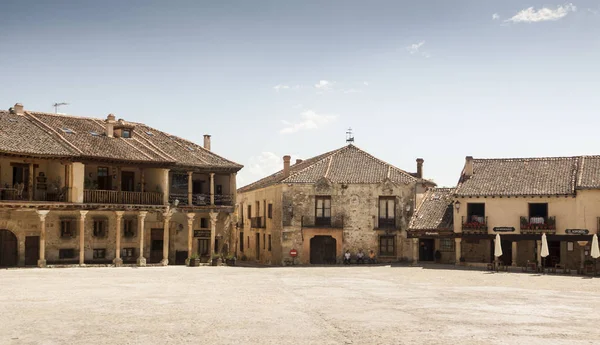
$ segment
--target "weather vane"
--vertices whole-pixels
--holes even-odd
[[[349,128],[346,133],[346,143],[350,144],[354,142],[354,138],[352,128]]]

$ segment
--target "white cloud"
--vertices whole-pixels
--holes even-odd
[[[254,182],[260,179],[276,172],[283,168],[283,161],[282,159],[283,155],[278,155],[272,152],[263,152],[259,155],[250,157],[244,169],[238,173],[238,186],[241,187]]]
[[[285,127],[279,131],[283,134],[295,133],[300,131],[309,130],[319,129],[330,123],[335,121],[338,117],[337,115],[323,114],[319,114],[311,110],[308,110],[301,113],[301,119],[299,122],[295,122],[283,121]]]
[[[290,87],[287,85],[286,85],[279,84],[273,87],[278,93],[281,90],[285,89],[289,89]]]
[[[314,87],[320,90],[331,90],[333,86],[334,83],[326,80],[320,80],[316,85],[315,83]]]
[[[492,16],[492,19],[495,20],[499,20],[500,18],[499,14],[498,13],[494,13]]]
[[[364,80],[363,85],[368,86],[369,86],[369,84],[366,80],[365,82]]]
[[[407,50],[411,53],[409,54],[414,54],[419,53],[420,48],[425,44],[425,41],[421,41],[421,42],[411,44],[411,45],[407,47]]]
[[[563,18],[572,12],[574,12],[578,9],[571,2],[562,6],[559,6],[555,9],[545,7],[535,11],[534,7],[530,7],[522,10],[515,15],[509,19],[505,20],[505,22],[522,23],[532,23],[548,21],[555,21]]]

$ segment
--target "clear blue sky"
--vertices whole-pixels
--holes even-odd
[[[105,117],[109,112],[130,121],[140,121],[199,143],[204,133],[213,134],[213,151],[247,166],[240,174],[239,187],[280,168],[283,154],[305,158],[345,145],[345,131],[350,125],[355,131],[356,145],[404,170],[415,171],[415,158],[425,158],[424,174],[442,186],[455,185],[467,154],[478,157],[549,156],[600,154],[600,3],[596,0],[566,2],[530,1],[264,1],[51,1],[4,0],[0,2],[0,108],[5,109],[20,101],[26,109],[53,112],[53,102],[70,102],[61,112],[78,115]]]

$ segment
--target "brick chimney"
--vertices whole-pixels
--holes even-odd
[[[13,112],[17,115],[24,115],[24,108],[22,104],[20,103],[16,103],[13,108]]]
[[[209,151],[211,150],[211,135],[205,134],[204,137],[204,148]]]
[[[291,156],[287,155],[283,156],[283,161],[284,165],[283,172],[285,178],[287,178],[289,176],[290,172],[290,164]]]
[[[467,156],[466,159],[464,170],[464,175],[468,177],[472,176],[474,173],[474,168],[473,157],[471,156]]]
[[[417,178],[423,178],[423,167],[424,159],[420,158],[418,158],[416,159],[417,165]]]
[[[115,117],[113,114],[109,114],[106,119],[105,121],[106,125],[106,136],[110,138],[113,138],[114,136],[114,126],[116,122]]]
[[[303,162],[303,160],[301,159],[296,159],[296,163],[294,164],[298,164]]]

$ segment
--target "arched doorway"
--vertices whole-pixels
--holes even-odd
[[[18,260],[18,242],[16,237],[11,231],[7,230],[0,230],[0,267],[12,267],[17,266]]]
[[[310,264],[336,264],[336,239],[331,236],[314,236],[310,241]]]

